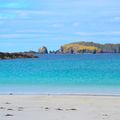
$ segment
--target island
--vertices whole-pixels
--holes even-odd
[[[120,53],[120,44],[110,44],[112,43],[103,44],[91,42],[86,42],[82,41],[84,42],[75,42],[67,44],[61,46],[60,49],[59,49],[55,51],[51,51],[48,53],[61,54],[74,54],[89,53],[95,54],[98,53]]]

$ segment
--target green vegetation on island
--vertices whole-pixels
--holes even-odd
[[[61,46],[61,52],[64,53],[72,53],[70,54],[79,53],[98,53],[102,50],[98,48],[93,46],[89,46],[77,44],[67,44],[63,46]]]
[[[102,44],[91,42],[73,42],[75,43],[66,44],[62,46],[61,47],[60,49],[61,53],[64,53],[62,54],[67,53],[72,53],[70,54],[74,53],[72,54],[77,53],[95,53],[93,54],[98,53],[120,53],[120,44]]]

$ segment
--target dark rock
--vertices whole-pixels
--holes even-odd
[[[34,54],[28,52],[26,53],[22,52],[12,53],[6,53],[0,52],[0,59],[10,59],[23,58],[39,58],[36,56],[34,56]]]

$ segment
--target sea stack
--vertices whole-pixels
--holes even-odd
[[[48,52],[47,47],[43,46],[44,47],[39,48],[38,52],[41,54],[48,54]]]

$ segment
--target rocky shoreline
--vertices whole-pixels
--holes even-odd
[[[0,60],[7,59],[11,59],[24,58],[38,58],[38,57],[31,53],[20,52],[18,53],[19,52],[15,53],[8,53],[0,52]]]

